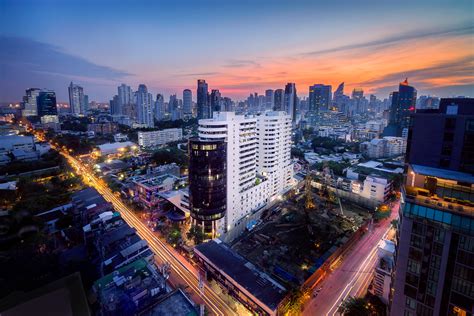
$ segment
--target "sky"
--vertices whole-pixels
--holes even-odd
[[[309,85],[318,83],[331,84],[334,90],[340,82],[345,82],[346,95],[354,88],[363,88],[366,94],[372,93],[383,99],[406,78],[418,91],[418,95],[454,96],[459,95],[474,96],[474,1],[454,0],[447,1],[363,0],[332,1],[272,0],[227,1],[223,0],[175,1],[105,0],[0,0],[0,101],[19,101],[27,88],[36,87],[55,90],[60,101],[67,101],[67,87],[70,81],[82,85],[90,100],[107,101],[116,93],[118,84],[126,83],[136,90],[140,83],[146,84],[150,93],[177,94],[182,97],[182,89],[191,88],[195,95],[196,79],[206,79],[210,89],[219,89],[223,95],[239,100],[254,92],[263,94],[265,89],[282,89],[287,82],[295,82],[299,96],[307,96]]]

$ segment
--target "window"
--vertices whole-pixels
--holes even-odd
[[[406,307],[407,307],[414,310],[416,309],[416,301],[414,299],[407,297],[406,300]]]
[[[407,271],[412,273],[416,275],[418,275],[420,274],[421,266],[419,262],[409,259],[408,258]]]

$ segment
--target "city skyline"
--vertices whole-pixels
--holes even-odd
[[[116,92],[117,86],[124,82],[135,90],[141,82],[146,84],[150,92],[164,94],[166,100],[170,94],[181,94],[184,89],[195,89],[196,79],[205,79],[211,89],[219,89],[222,94],[241,101],[255,91],[263,94],[266,89],[282,89],[287,82],[295,82],[299,96],[308,96],[308,86],[316,84],[331,84],[334,90],[339,83],[345,81],[346,95],[355,88],[363,88],[366,94],[374,93],[381,98],[386,98],[406,76],[417,88],[419,95],[430,94],[442,96],[474,95],[474,67],[472,49],[472,2],[460,1],[455,4],[445,1],[428,2],[420,1],[407,7],[408,3],[385,4],[363,1],[355,8],[344,2],[266,2],[253,6],[249,3],[218,5],[211,0],[199,6],[191,2],[153,4],[148,2],[136,3],[86,2],[80,6],[72,2],[66,4],[55,1],[24,1],[20,4],[2,0],[2,32],[0,41],[5,49],[0,53],[2,69],[0,102],[18,102],[26,89],[34,87],[56,90],[58,101],[66,101],[68,97],[67,85],[72,81],[83,87],[92,100],[106,103]],[[455,22],[440,18],[445,15],[456,16]],[[126,14],[127,10],[132,10],[133,14]]]

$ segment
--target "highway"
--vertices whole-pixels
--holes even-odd
[[[122,202],[120,198],[117,198],[102,180],[96,177],[79,161],[64,151],[59,151],[75,169],[82,175],[86,182],[95,188],[107,201],[111,203],[120,214],[127,224],[136,229],[137,233],[142,239],[146,240],[149,246],[153,251],[161,263],[169,263],[173,274],[178,276],[183,283],[189,287],[196,296],[201,298],[210,313],[214,315],[238,315],[221,297],[214,293],[210,287],[203,281],[203,288],[199,290],[198,271],[191,264],[166,243],[158,238],[133,212],[129,207]]]
[[[340,265],[332,272],[319,284],[314,288],[321,289],[318,294],[309,301],[305,306],[303,315],[337,315],[337,311],[342,302],[350,296],[357,297],[364,297],[371,281],[374,269],[377,263],[377,251],[379,243],[387,234],[390,230],[392,220],[398,218],[398,210],[399,204],[398,202],[393,205],[390,217],[382,221],[373,227],[353,246],[351,251],[347,254]]]

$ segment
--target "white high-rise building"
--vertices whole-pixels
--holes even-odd
[[[143,127],[154,127],[153,112],[154,107],[153,96],[150,92],[149,94],[147,88],[144,84],[140,84],[136,93],[136,101],[138,116],[138,124]]]
[[[73,115],[85,115],[87,110],[86,99],[84,95],[84,92],[82,87],[78,85],[71,82],[68,88],[69,96],[69,102],[70,110]]]
[[[271,112],[256,116],[237,115],[233,112],[214,112],[214,118],[199,120],[199,139],[203,141],[224,140],[227,144],[226,158],[227,178],[227,205],[226,216],[217,223],[218,233],[227,232],[238,226],[242,228],[243,224],[247,222],[249,217],[265,207],[270,201],[288,187],[292,172],[290,148],[291,148],[291,117],[284,112]],[[279,131],[269,131],[274,129],[279,129]]]
[[[268,178],[270,183],[270,189],[271,197],[274,198],[286,190],[290,185],[291,179],[293,175],[293,166],[291,160],[291,145],[292,119],[290,115],[283,111],[269,111],[257,117],[257,132],[259,145],[257,155],[257,172]]]

